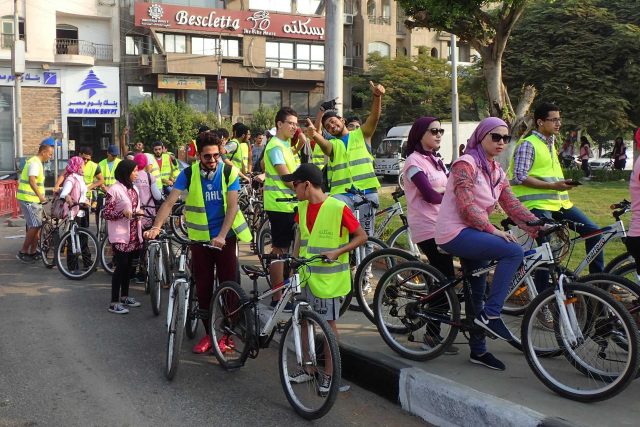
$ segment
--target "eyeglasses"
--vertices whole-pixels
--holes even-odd
[[[438,128],[432,128],[428,129],[433,136],[437,136],[438,134],[442,136],[444,134],[445,130],[446,129]]]
[[[562,119],[560,118],[546,118],[545,121],[549,121],[555,124],[561,123],[562,121]]]
[[[355,129],[360,128],[360,125],[356,123],[349,123],[347,126],[348,129],[351,130]]]
[[[212,154],[202,154],[202,158],[206,161],[210,161],[213,159],[217,160],[220,156],[220,153],[214,153]]]
[[[506,145],[507,144],[511,141],[511,135],[504,135],[497,133],[490,133],[492,141],[495,143],[499,143],[502,139]]]
[[[293,122],[285,120],[284,123],[285,123],[293,127],[298,127],[298,123],[297,122]]]

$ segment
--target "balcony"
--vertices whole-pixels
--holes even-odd
[[[407,29],[403,22],[398,21],[397,23],[396,21],[396,35],[401,38],[406,36],[407,32]]]
[[[55,42],[55,62],[68,65],[87,65],[91,66],[95,65],[96,61],[109,62],[113,62],[113,54],[112,45],[100,44],[96,44],[88,41],[73,39],[58,38]]]

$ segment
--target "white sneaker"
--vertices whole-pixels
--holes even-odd
[[[119,314],[125,314],[130,313],[128,312],[130,311],[121,304],[117,303],[109,306],[108,311],[112,313]]]
[[[307,372],[302,369],[299,369],[299,370],[290,375],[289,378],[290,381],[296,384],[299,384],[307,382],[313,380],[313,376],[309,375]]]
[[[131,297],[126,297],[121,299],[121,304],[126,305],[130,307],[140,307],[141,305],[141,303]]]

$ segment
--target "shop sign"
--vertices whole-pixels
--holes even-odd
[[[158,88],[163,89],[171,89],[194,90],[206,90],[206,81],[204,76],[193,76],[171,75],[158,74]]]
[[[191,8],[167,4],[145,3],[135,3],[135,22],[137,26],[158,27],[163,28],[211,32],[218,34],[222,32],[226,35],[252,35],[312,40],[325,40],[325,18],[275,13],[263,10],[253,11],[240,11],[223,9]]]
[[[60,87],[60,70],[27,69],[25,73],[22,77],[22,86],[35,87]],[[12,73],[10,68],[0,68],[0,86],[14,86],[15,77]]]
[[[93,67],[89,69],[65,69],[62,84],[62,107],[63,115],[79,117],[120,117],[119,71],[117,67]]]

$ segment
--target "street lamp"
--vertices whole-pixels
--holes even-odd
[[[222,68],[222,48],[221,39],[223,34],[223,30],[230,31],[235,31],[235,27],[231,26],[226,27],[221,29],[219,33],[217,51],[217,63],[218,67],[217,76],[217,113],[218,125],[221,126],[222,117],[221,113],[222,99],[221,74]]]

